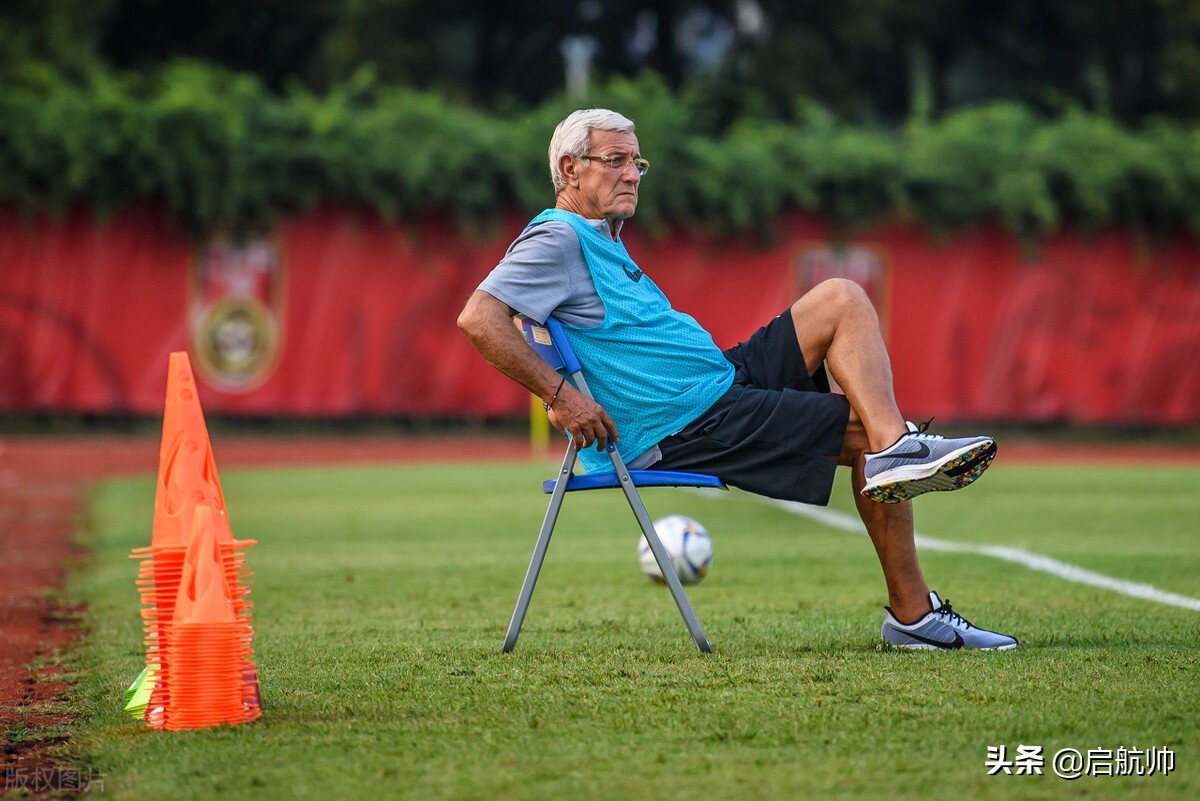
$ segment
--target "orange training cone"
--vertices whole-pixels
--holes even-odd
[[[145,716],[152,727],[164,727],[171,702],[173,665],[166,655],[176,617],[176,605],[180,598],[191,538],[200,530],[211,536],[235,619],[240,627],[244,706],[257,717],[261,708],[256,669],[252,658],[249,588],[246,584],[250,576],[241,548],[255,543],[251,541],[235,541],[226,514],[224,497],[187,352],[170,353],[151,546],[134,550],[130,557],[143,560],[137,582],[143,603],[147,665],[153,675],[148,678],[153,687]],[[197,525],[195,515],[200,508],[207,508],[206,519]]]
[[[239,723],[249,719],[243,701],[243,629],[234,610],[233,598],[225,574],[224,560],[216,540],[213,509],[202,505],[194,510],[194,524],[189,542],[166,654],[171,690],[165,712],[165,729],[176,730]]]
[[[186,535],[191,529],[190,512],[196,505],[203,504],[221,512],[225,512],[225,502],[191,366],[186,352],[173,352],[169,358],[167,392],[160,445],[160,462],[155,500],[155,515],[151,546],[186,546]]]

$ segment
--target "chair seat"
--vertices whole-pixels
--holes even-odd
[[[703,487],[727,489],[725,483],[714,475],[676,471],[654,470],[630,470],[628,474],[636,487]],[[608,489],[620,487],[620,483],[616,471],[599,473],[578,475],[572,474],[568,477],[567,492],[597,489]],[[557,479],[550,479],[543,482],[543,491],[547,494],[552,493]]]

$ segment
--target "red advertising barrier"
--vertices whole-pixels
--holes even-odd
[[[487,235],[466,235],[441,220],[395,225],[343,210],[328,210],[285,222],[269,237],[243,242],[193,243],[169,228],[153,210],[138,210],[101,223],[79,213],[57,220],[0,215],[0,413],[54,412],[159,414],[168,353],[187,349],[194,357],[204,408],[212,413],[316,417],[366,415],[488,417],[523,414],[528,408],[528,394],[488,367],[455,327],[458,310],[525,221],[510,218]],[[1065,235],[1052,237],[1029,257],[1009,235],[987,230],[938,242],[909,229],[879,229],[834,247],[821,221],[799,216],[781,221],[773,247],[687,235],[651,239],[630,222],[624,237],[631,253],[680,308],[695,315],[724,347],[745,337],[815,281],[832,276],[850,277],[865,286],[881,312],[893,360],[898,400],[906,416],[941,420],[1164,424],[1200,424],[1200,245],[1186,238],[1145,248],[1123,233],[1106,233],[1087,241]]]

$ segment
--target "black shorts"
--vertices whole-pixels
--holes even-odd
[[[744,342],[724,352],[736,370],[733,386],[709,409],[682,430],[658,443],[663,457],[652,469],[693,471],[715,474],[729,485],[768,497],[827,505],[851,407],[844,395],[831,393],[822,366],[813,377],[809,375],[796,336],[790,310],[775,318]]]

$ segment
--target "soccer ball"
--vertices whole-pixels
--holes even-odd
[[[654,528],[666,551],[681,582],[685,584],[692,584],[700,582],[708,572],[713,556],[713,547],[711,539],[705,528],[695,520],[681,515],[670,515],[654,522]],[[659,583],[666,583],[648,542],[644,536],[639,541],[638,556],[643,571],[648,578]]]

